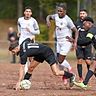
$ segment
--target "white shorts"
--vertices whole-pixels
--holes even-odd
[[[72,43],[64,39],[57,41],[57,53],[58,53],[62,55],[67,55],[67,54],[70,50],[72,46]]]

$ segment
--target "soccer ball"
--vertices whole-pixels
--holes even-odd
[[[22,80],[20,83],[20,85],[21,89],[25,89],[26,90],[30,89],[31,85],[31,82],[28,80]]]

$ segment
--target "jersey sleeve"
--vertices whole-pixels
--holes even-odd
[[[70,19],[72,18],[67,17],[66,20],[67,18],[68,26],[67,24],[68,28],[70,28],[71,29],[75,27],[75,26],[72,20]]]
[[[78,45],[86,46],[87,45],[93,42],[92,41],[92,40],[94,36],[94,32],[91,30],[89,30],[86,36],[87,37],[81,37],[83,38],[78,40]]]
[[[20,29],[21,25],[20,27],[20,22],[18,18],[17,25],[18,31],[20,34],[21,31],[21,27]]]
[[[51,14],[53,15],[50,15],[52,20],[56,20],[55,19],[56,14]]]
[[[40,34],[39,26],[36,20],[34,18],[34,22],[33,27],[35,29],[30,28],[30,30],[33,35]]]

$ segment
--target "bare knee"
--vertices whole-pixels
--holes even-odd
[[[78,59],[77,64],[82,64],[83,63],[83,59]]]
[[[32,72],[34,69],[34,67],[29,67],[28,70],[30,72]]]
[[[92,63],[92,61],[90,60],[85,60],[86,64],[91,65]]]

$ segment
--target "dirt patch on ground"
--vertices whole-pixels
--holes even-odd
[[[61,77],[57,77],[53,75],[50,69],[50,66],[48,64],[44,63],[39,65],[34,71],[31,79],[32,85],[31,89],[29,90],[20,90],[18,91],[11,89],[14,84],[15,86],[15,84],[18,79],[18,71],[19,67],[18,64],[2,63],[4,64],[0,64],[0,96],[96,96],[96,80],[94,76],[91,79],[89,85],[93,86],[90,89],[86,90],[86,91],[76,87],[75,85],[72,89],[66,89],[64,85],[63,84]],[[76,67],[76,63],[72,61],[70,61],[73,65],[72,64],[73,68],[73,70],[77,75]],[[86,70],[84,70],[84,75],[86,74]],[[76,78],[78,81],[78,76]],[[87,66],[83,66],[85,67]],[[83,68],[85,69],[87,68]]]

